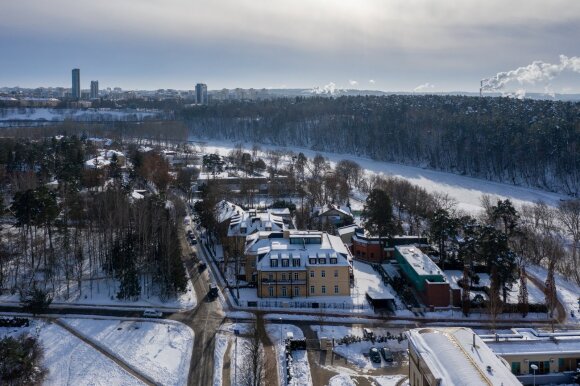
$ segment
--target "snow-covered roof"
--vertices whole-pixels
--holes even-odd
[[[426,255],[422,252],[415,246],[396,246],[395,248],[419,276],[434,275],[440,275],[444,277],[444,274],[438,266]]]
[[[216,204],[217,219],[219,223],[229,220],[234,220],[241,217],[245,212],[245,210],[239,206],[228,201],[222,200]]]
[[[338,211],[339,215],[352,217],[352,214],[350,209],[348,206],[344,205],[327,204],[319,208],[315,209],[315,212],[316,210],[318,216],[321,216],[328,215],[328,212],[334,211]]]
[[[239,214],[237,213],[230,218],[230,224],[228,230],[228,237],[239,236],[246,236],[261,231],[283,231],[287,229],[287,227],[282,218],[273,214],[269,211],[262,211],[251,210],[247,211],[241,211]]]
[[[505,341],[503,340],[486,342],[497,355],[531,355],[535,354],[550,355],[567,354],[580,355],[580,339],[525,339],[517,341],[511,340]]]
[[[259,232],[247,237],[246,247],[246,254],[260,256],[257,263],[257,270],[290,269],[304,269],[308,266],[350,266],[351,253],[339,237],[318,231],[288,231],[283,233],[277,232]],[[289,266],[284,267],[280,260],[290,259]],[[279,260],[277,267],[272,267],[270,262],[272,259]],[[293,266],[292,259],[300,259],[300,266]]]
[[[355,224],[351,224],[353,225],[349,225],[338,228],[337,231],[340,237],[347,234],[354,233],[359,226]]]
[[[433,378],[440,381],[439,385],[444,386],[452,385],[457,386],[487,386],[491,385],[504,386],[521,384],[516,377],[512,374],[506,362],[495,354],[471,329],[463,327],[456,327],[452,328],[427,328],[413,329],[408,332],[410,350],[417,353],[422,361],[427,365]]]

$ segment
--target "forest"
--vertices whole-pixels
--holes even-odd
[[[303,147],[319,151],[347,153],[379,160],[425,167],[490,180],[532,187],[578,196],[580,189],[580,103],[539,100],[521,100],[506,98],[425,95],[421,96],[388,95],[328,98],[320,97],[269,100],[256,102],[230,101],[176,111],[176,119],[185,122],[195,137]]]
[[[170,180],[167,163],[158,153],[138,153],[135,144],[126,148],[129,161],[120,160],[114,152],[106,168],[87,167],[84,161],[99,154],[95,144],[74,135],[48,138],[26,139],[0,138],[0,180],[2,184],[0,212],[3,219],[0,229],[0,288],[12,293],[20,293],[23,300],[31,290],[42,290],[50,296],[58,293],[65,298],[84,296],[101,282],[118,283],[118,287],[112,295],[121,300],[134,300],[142,296],[156,295],[163,299],[173,297],[186,290],[187,281],[178,234],[178,220],[185,210],[181,201],[173,196],[168,185]],[[138,200],[131,198],[132,189],[145,189],[149,184],[151,193]],[[120,144],[112,144],[121,150]]]

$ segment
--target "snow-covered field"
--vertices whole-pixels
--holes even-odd
[[[366,172],[380,174],[397,176],[423,188],[430,192],[439,192],[446,193],[458,201],[460,209],[473,213],[481,210],[480,198],[484,194],[495,196],[501,199],[509,198],[515,205],[528,204],[538,201],[543,201],[550,205],[555,206],[562,199],[570,198],[563,195],[530,188],[489,181],[443,172],[386,162],[376,161],[366,158],[345,154],[312,151],[312,150],[294,147],[282,147],[261,145],[262,150],[285,150],[304,153],[307,157],[311,158],[320,153],[334,163],[344,159],[352,160],[358,163]],[[218,152],[224,156],[235,147],[235,143],[228,141],[208,140],[191,137],[190,140],[204,142],[205,152]],[[254,144],[244,144],[244,149],[251,149]]]
[[[97,279],[95,280],[82,280],[80,291],[76,281],[70,281],[69,296],[70,297],[66,298],[67,291],[64,283],[57,287],[55,296],[52,304],[56,305],[60,305],[64,304],[68,305],[91,306],[106,306],[123,308],[148,307],[177,311],[182,310],[189,310],[195,308],[197,301],[194,289],[190,280],[188,280],[187,291],[175,298],[163,301],[156,295],[147,296],[144,292],[137,301],[127,301],[116,299],[119,284],[118,280],[112,279]],[[21,300],[17,293],[13,295],[5,294],[0,296],[0,303],[16,303]]]
[[[44,386],[82,386],[86,385],[97,386],[122,385],[124,386],[143,385],[141,381],[134,377],[114,362],[89,345],[71,334],[60,326],[37,320],[28,328],[11,329],[7,328],[0,328],[0,336],[11,335],[17,335],[21,333],[29,332],[34,335],[38,334],[39,339],[44,349],[44,357],[43,364],[49,370]]]
[[[288,332],[292,333],[295,339],[302,339],[304,336],[301,329],[296,326],[287,324],[266,324],[266,330],[270,339],[274,344],[278,360],[278,368],[281,384],[286,384],[283,380],[285,379],[286,371],[285,348],[284,342]],[[312,385],[312,380],[308,358],[306,351],[296,349],[293,353],[292,369],[293,377],[288,386],[303,386]]]
[[[109,351],[120,357],[131,366],[161,384],[176,385],[186,385],[188,376],[194,337],[193,330],[181,323],[169,321],[157,322],[109,320],[97,319],[66,319],[62,321],[92,341],[98,343]]]

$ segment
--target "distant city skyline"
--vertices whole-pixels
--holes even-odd
[[[344,1],[315,0],[247,1],[223,0],[201,3],[179,0],[169,2],[126,0],[121,3],[108,0],[93,2],[23,0],[4,4],[0,29],[0,48],[3,58],[0,64],[0,87],[70,87],[70,69],[79,67],[89,78],[80,84],[82,89],[89,89],[89,79],[99,79],[100,88],[192,90],[200,80],[214,90],[225,88],[322,88],[327,87],[392,91],[478,91],[481,79],[508,72],[541,60],[549,70],[560,63],[560,54],[576,59],[580,54],[577,42],[580,35],[580,2],[572,0],[536,1],[457,1],[397,0],[387,2],[378,0]],[[550,72],[546,77],[521,77],[501,85],[505,91],[580,93],[580,66],[574,63],[556,74]]]

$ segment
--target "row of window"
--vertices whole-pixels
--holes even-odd
[[[281,261],[281,267],[289,267],[290,265],[290,259],[286,258],[282,258]],[[298,258],[294,258],[296,259],[292,259],[292,266],[295,267],[300,267],[300,259]],[[273,267],[278,267],[278,259],[272,258],[270,260],[270,266]]]
[[[290,273],[286,274],[287,273],[281,273],[281,281],[290,280],[293,276],[293,280],[299,280],[299,273],[297,272],[292,273],[294,274]],[[269,275],[268,273],[268,280],[273,282],[274,278],[274,274],[270,273]],[[325,278],[326,276],[326,271],[321,269],[320,274],[321,272],[321,277]],[[339,272],[338,270],[334,270],[334,276],[335,278],[339,276]],[[313,278],[315,277],[315,271],[310,271],[310,277]]]
[[[286,286],[282,286],[280,296],[284,297],[288,296],[288,289]],[[276,296],[275,289],[273,286],[269,286],[268,289],[269,296],[272,297]],[[300,287],[294,287],[293,290],[296,297],[300,296]],[[323,294],[327,294],[327,287],[323,284],[320,289],[322,295]],[[317,292],[315,286],[310,286],[310,294],[313,295]],[[340,286],[336,285],[334,287],[334,294],[338,294],[340,292],[339,287]]]

